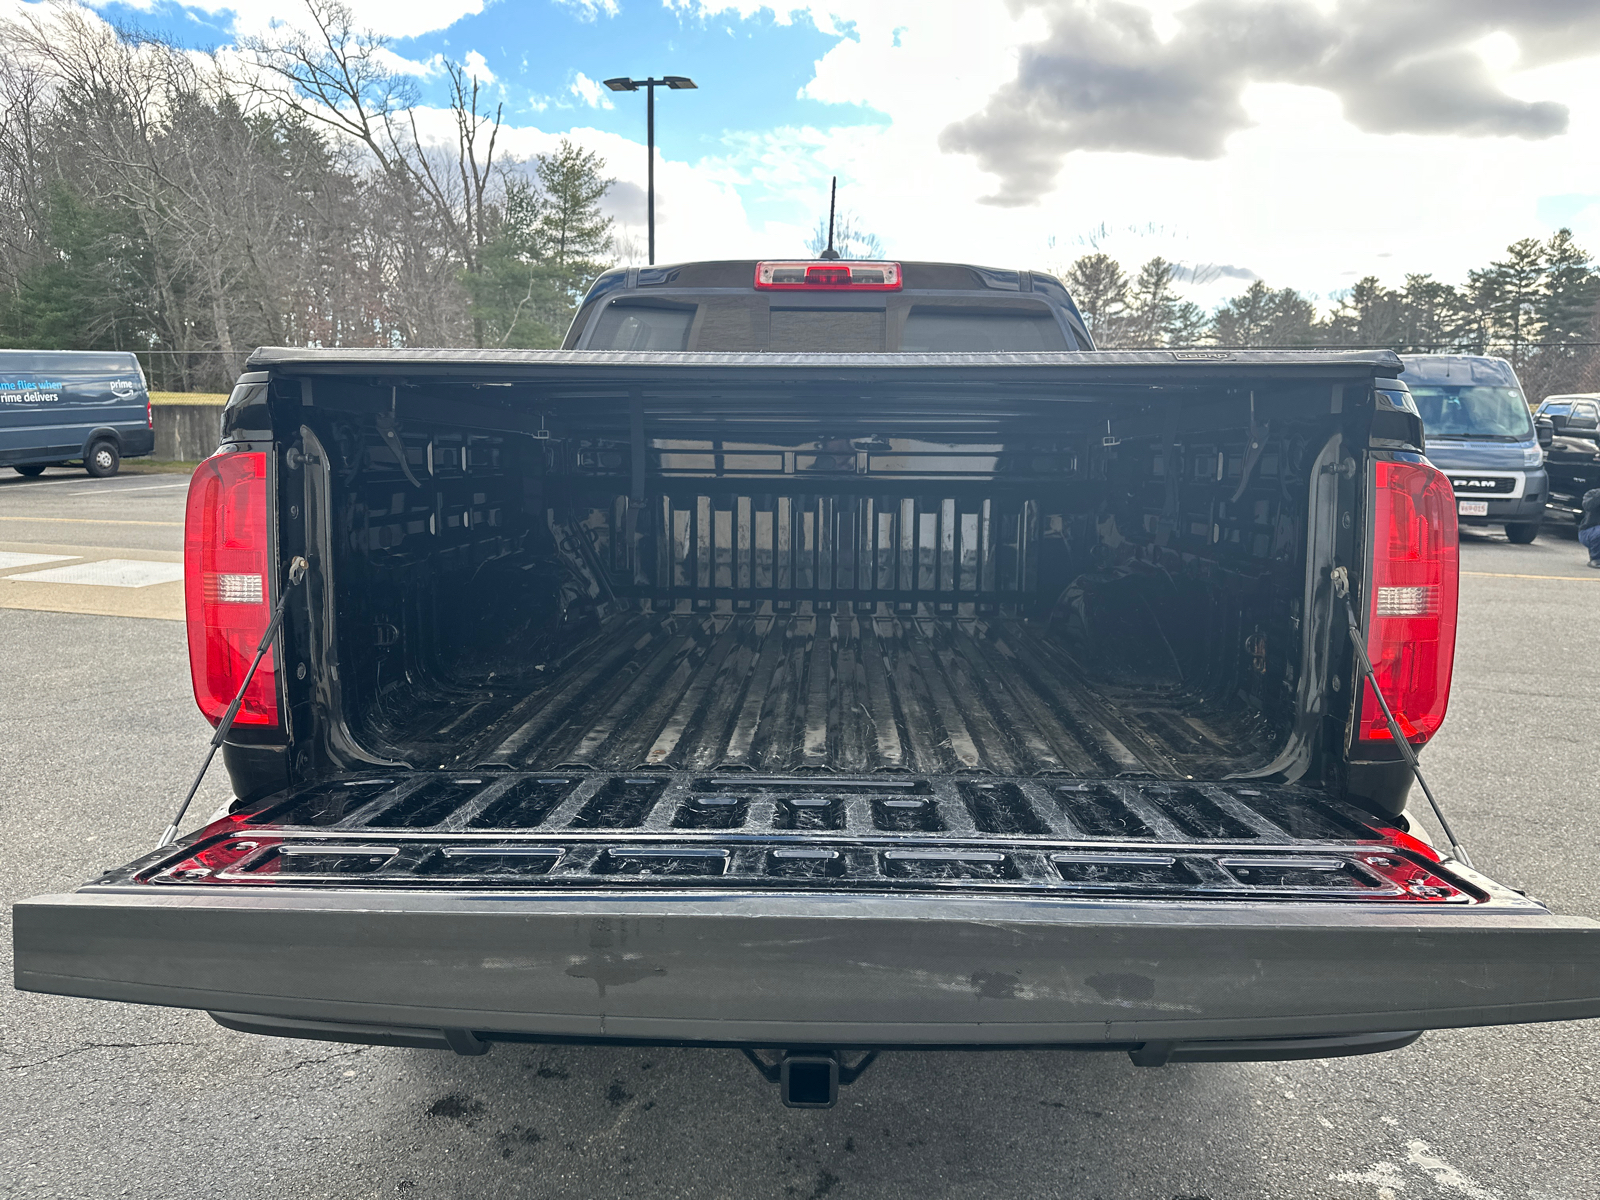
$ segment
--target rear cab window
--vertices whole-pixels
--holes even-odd
[[[1016,308],[980,309],[918,305],[912,307],[902,334],[900,350],[912,352],[1025,352],[1070,350],[1065,331],[1050,312]]]
[[[683,351],[689,349],[689,340],[695,314],[694,306],[667,307],[619,300],[601,310],[589,348],[628,351]]]
[[[764,290],[755,286],[756,260],[619,270],[602,277],[592,288],[565,340],[564,348],[613,351],[700,351],[746,353],[862,353],[885,352],[946,353],[1020,353],[1093,349],[1080,317],[1059,280],[1034,273],[928,263],[901,263],[900,288]]]

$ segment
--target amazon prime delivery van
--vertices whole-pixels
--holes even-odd
[[[154,447],[153,420],[144,376],[134,354],[123,352],[0,350],[0,465],[9,466],[24,476],[38,476],[48,466],[80,461],[91,476],[104,477],[116,474],[122,458],[149,455]]]

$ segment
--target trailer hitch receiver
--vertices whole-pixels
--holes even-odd
[[[829,1109],[837,1103],[839,1088],[854,1082],[877,1057],[878,1051],[868,1051],[852,1065],[845,1065],[838,1050],[785,1050],[775,1062],[767,1062],[753,1050],[746,1048],[742,1052],[766,1080],[779,1085],[781,1101],[788,1108]]]

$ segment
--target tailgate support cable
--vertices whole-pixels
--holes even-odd
[[[1386,720],[1393,740],[1420,786],[1456,858],[1469,869],[1474,865],[1465,849],[1458,841],[1443,811],[1424,778],[1416,752],[1405,737],[1377,681],[1374,667],[1367,653],[1350,592],[1348,570],[1338,565],[1329,573],[1335,594],[1343,601],[1347,617],[1350,639],[1368,685]]]
[[[305,578],[309,564],[303,556],[295,556],[290,563],[287,586],[283,589],[272,617],[261,639],[252,661],[234,698],[216,728],[206,756],[187,794],[157,845],[157,850],[175,842],[181,822],[217,752],[230,729],[258,667],[281,625],[289,595]]]

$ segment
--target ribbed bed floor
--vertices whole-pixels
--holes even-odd
[[[861,772],[896,770],[931,773],[987,770],[1001,775],[1056,773],[1101,777],[1142,772],[1183,777],[1185,763],[1262,756],[1231,743],[1227,734],[1171,707],[1115,701],[1086,688],[1073,664],[1038,628],[1020,620],[891,617],[853,614],[757,615],[643,613],[621,622],[568,661],[551,665],[553,679],[506,709],[502,703],[453,714],[441,735],[479,719],[492,722],[472,760],[520,769],[582,768],[621,771],[648,769]]]

